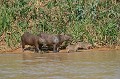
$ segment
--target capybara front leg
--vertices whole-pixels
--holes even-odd
[[[61,51],[59,49],[61,48],[57,46],[56,49],[57,47],[57,52]]]
[[[42,49],[42,46],[44,45],[40,44],[39,45],[39,49]]]
[[[39,48],[35,47],[35,52],[39,53]]]
[[[57,53],[57,48],[55,43],[53,46],[53,52],[56,53]]]
[[[22,44],[22,49],[23,53],[25,49],[25,44],[23,42]]]
[[[35,48],[35,52],[39,53],[39,45],[36,45]]]

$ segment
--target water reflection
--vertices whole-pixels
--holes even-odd
[[[0,54],[0,79],[119,79],[120,77],[119,75],[120,71],[120,51],[96,51],[94,52],[89,52],[71,53],[60,53],[54,54],[50,53],[46,54],[36,54],[38,53],[30,54]]]

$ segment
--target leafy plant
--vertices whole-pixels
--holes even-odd
[[[0,35],[1,37],[4,33],[5,35],[4,40],[7,44],[9,46],[16,46],[19,42],[20,44],[20,38],[22,34],[26,31],[28,31],[32,33],[37,34],[41,32],[44,32],[54,34],[62,34],[60,33],[71,34],[73,37],[73,42],[79,41],[83,41],[93,43],[91,44],[97,43],[103,45],[116,45],[119,41],[120,43],[120,30],[119,32],[120,26],[119,22],[120,16],[120,3],[116,1],[106,0],[2,0],[4,1],[0,1]]]

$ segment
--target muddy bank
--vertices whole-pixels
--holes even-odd
[[[23,53],[22,48],[20,44],[19,43],[17,47],[11,47],[11,48],[6,45],[5,42],[0,42],[1,43],[0,46],[0,53],[4,53],[17,54],[30,53],[36,53],[33,51],[27,50],[24,52]],[[85,50],[79,50],[76,52],[85,52],[98,51],[103,51],[116,50],[120,50],[120,46],[112,47],[103,46],[103,47],[96,48]],[[67,53],[67,50],[65,49],[61,50],[57,53]],[[46,51],[48,52],[44,52],[47,53],[53,53],[53,51]],[[31,46],[29,46],[29,45],[25,47],[27,48]]]
[[[7,46],[5,47],[4,45],[4,49],[0,49],[0,53],[5,53],[18,54],[16,53],[20,54],[23,53],[21,54],[26,53],[36,53],[33,51],[27,50],[24,52],[23,52],[21,47],[13,48],[8,48]],[[98,51],[105,51],[116,50],[120,50],[120,46],[116,46],[115,48],[105,47],[95,48],[87,50],[79,50],[76,52],[85,52]],[[59,50],[61,51],[57,53],[67,53],[67,50],[65,49],[61,50]],[[46,51],[48,52],[43,52],[46,53],[53,53],[53,51]]]

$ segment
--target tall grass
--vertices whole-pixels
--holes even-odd
[[[4,0],[0,1],[0,36],[1,38],[4,34],[4,40],[8,46],[16,46],[19,42],[20,44],[20,36],[26,31],[33,32],[31,33],[37,34],[41,32],[51,33],[54,34],[58,34],[62,33],[71,34],[73,37],[73,42],[79,41],[83,41],[92,43],[93,44],[95,43],[103,45],[115,45],[119,44],[120,40],[120,2],[117,0]]]

